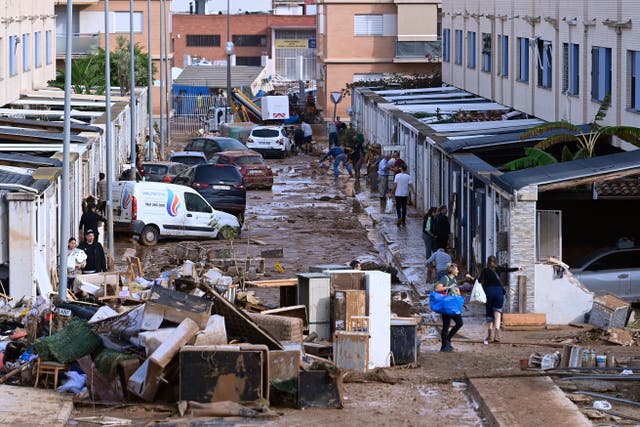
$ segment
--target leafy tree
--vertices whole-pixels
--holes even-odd
[[[533,148],[525,149],[526,156],[507,163],[503,167],[508,170],[515,170],[535,166],[539,166],[557,162],[556,158],[544,151],[558,144],[564,144],[561,160],[566,161],[594,157],[597,144],[605,136],[615,136],[636,146],[640,147],[640,128],[628,126],[601,126],[598,122],[606,116],[610,103],[610,97],[608,94],[603,100],[590,125],[588,132],[583,132],[577,125],[564,121],[560,121],[545,123],[520,134],[520,139],[527,139],[539,136],[548,132],[559,131],[536,144]],[[575,143],[578,149],[576,153],[571,152],[567,145]]]
[[[73,60],[72,65],[72,84],[76,93],[93,94],[103,94],[105,90],[105,71],[106,56],[104,48],[98,48],[96,52]],[[117,47],[110,53],[111,85],[120,87],[120,94],[124,97],[129,91],[129,84],[130,52],[128,39],[120,35],[117,40]],[[143,53],[138,42],[134,46],[134,73],[136,86],[150,86],[148,79],[148,53]],[[50,81],[49,84],[55,87],[64,88],[64,70],[57,75],[56,81]],[[152,63],[154,75],[157,69]]]

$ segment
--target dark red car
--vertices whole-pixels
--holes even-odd
[[[265,164],[264,160],[261,154],[251,150],[230,150],[213,154],[208,163],[230,165],[235,166],[239,171],[243,178],[244,186],[248,189],[260,189],[258,188],[270,189],[273,184],[273,174],[271,168]]]

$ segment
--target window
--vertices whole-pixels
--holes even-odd
[[[551,88],[552,84],[552,46],[551,42],[543,40],[538,40],[537,45],[537,51],[538,87]]]
[[[17,73],[16,61],[17,49],[17,36],[10,36],[9,39],[9,75],[14,77]]]
[[[440,42],[434,41],[396,41],[396,58],[428,58],[439,57],[441,53],[440,50]]]
[[[36,31],[38,32],[35,32],[34,44],[35,56],[34,60],[35,66],[36,68],[40,68],[42,66],[41,55],[41,31]]]
[[[592,83],[591,96],[593,100],[601,101],[611,92],[611,48],[597,47],[593,46],[592,49]]]
[[[185,200],[186,210],[192,212],[196,212],[211,213],[212,210],[208,203],[200,196],[196,194],[190,193],[184,193]]]
[[[455,30],[455,43],[456,47],[455,56],[455,64],[461,65],[462,64],[463,52],[463,38],[462,34],[463,34],[462,30]]]
[[[446,62],[450,62],[450,52],[451,48],[450,33],[451,30],[447,28],[446,27],[443,31],[443,61]]]
[[[384,20],[382,14],[356,14],[354,17],[354,36],[380,36],[384,35]]]
[[[629,55],[630,71],[629,75],[630,77],[630,108],[637,111],[640,111],[640,51],[629,51]]]
[[[52,63],[52,32],[51,30],[47,30],[45,34],[45,50],[46,64],[49,65]]]
[[[492,57],[491,59],[492,48],[491,33],[482,33],[482,71],[491,73],[491,65]]]
[[[563,69],[562,92],[571,95],[579,95],[579,45],[571,43],[563,43]]]
[[[252,57],[236,56],[236,65],[241,66],[261,66],[261,57]]]
[[[220,47],[220,35],[186,35],[186,47]]]
[[[500,59],[500,67],[499,74],[506,78],[509,74],[509,38],[506,34],[499,37],[500,53],[501,58]]]
[[[29,71],[30,69],[29,43],[29,37],[30,35],[26,33],[25,32],[22,36],[22,56],[23,68],[23,72]]]
[[[525,37],[518,37],[518,73],[517,80],[521,82],[528,82],[529,78],[529,39]]]
[[[117,33],[130,33],[130,12],[114,12],[114,31]],[[134,12],[133,21],[133,28],[134,32],[143,32],[143,16],[142,12]]]
[[[467,41],[468,45],[468,53],[467,64],[468,68],[475,69],[476,67],[476,32],[468,31],[468,37]]]
[[[263,35],[233,35],[232,40],[235,46],[253,47],[257,46],[261,46],[263,47],[267,45],[267,37]]]

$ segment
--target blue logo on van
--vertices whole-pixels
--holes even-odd
[[[167,190],[168,195],[167,204],[167,211],[170,216],[174,217],[178,214],[178,210],[180,206],[180,201],[177,195],[171,190]]]

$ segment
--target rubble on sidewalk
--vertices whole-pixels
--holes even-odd
[[[206,268],[195,262],[183,247],[182,264],[156,278],[144,278],[139,260],[129,255],[128,271],[79,276],[76,288],[67,301],[39,297],[6,305],[0,310],[1,342],[0,382],[32,387],[35,377],[40,376],[39,387],[49,387],[58,374],[70,378],[57,390],[74,392],[75,398],[98,402],[180,402],[181,412],[193,416],[223,416],[274,417],[268,406],[341,408],[343,404],[342,377],[347,370],[365,373],[406,359],[405,355],[397,359],[389,356],[391,350],[390,274],[378,271],[326,270],[316,273],[303,273],[292,279],[272,281],[265,286],[286,289],[281,299],[290,304],[269,310],[260,309],[258,302],[248,304],[251,291],[235,286],[235,280],[218,267]],[[416,361],[417,341],[414,333],[408,341],[400,343],[409,363]],[[47,366],[53,366],[53,374],[45,375]]]

